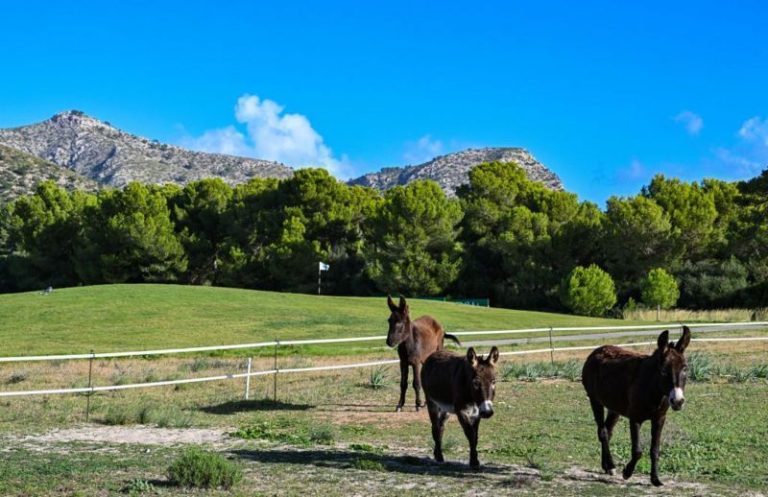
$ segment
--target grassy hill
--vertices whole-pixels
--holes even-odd
[[[0,356],[44,354],[96,352],[230,344],[277,339],[320,338],[386,335],[388,311],[385,298],[337,297],[279,293],[236,289],[188,286],[136,284],[95,286],[55,290],[52,294],[29,293],[0,295]],[[425,314],[435,316],[448,331],[505,329],[524,327],[609,324],[616,321],[557,314],[477,307],[425,300],[409,300],[413,317]]]

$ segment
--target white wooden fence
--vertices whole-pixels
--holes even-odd
[[[246,372],[212,376],[119,385],[93,386],[89,376],[89,386],[85,387],[42,390],[0,391],[0,397],[16,397],[61,394],[91,394],[101,392],[240,379],[248,379],[252,377],[283,374],[327,371],[395,364],[400,361],[396,359],[327,366],[295,368],[278,368],[276,362],[273,368],[259,371],[250,371],[250,360]],[[299,340],[280,340],[242,344],[136,351],[58,355],[6,357],[0,357],[0,363],[13,363],[38,361],[87,360],[92,362],[96,359],[138,357],[161,355],[191,354],[207,352],[256,349],[270,347],[278,348],[285,346],[330,344],[372,341],[384,341],[386,336],[370,336],[364,337]],[[572,351],[591,350],[595,345],[554,348],[555,341],[566,341],[595,340],[595,337],[582,337],[571,335],[552,335],[557,332],[629,331],[648,330],[647,335],[655,334],[656,330],[681,328],[682,324],[660,324],[658,325],[638,325],[583,327],[547,327],[520,329],[452,332],[453,335],[464,337],[499,335],[515,335],[537,333],[549,333],[550,346],[546,348],[502,352],[501,355],[521,355]],[[709,323],[690,325],[696,328],[727,328],[741,330],[756,327],[768,328],[768,322],[742,322],[740,323]],[[719,342],[740,341],[745,342],[768,341],[768,335],[757,337],[694,338],[692,342]],[[620,343],[616,345],[627,347],[654,345],[654,341],[648,342]]]

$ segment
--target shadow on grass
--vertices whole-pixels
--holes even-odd
[[[381,471],[420,475],[433,475],[452,476],[458,478],[471,478],[485,474],[509,475],[511,468],[492,464],[482,465],[479,470],[473,470],[465,463],[452,462],[438,463],[431,458],[414,456],[397,456],[358,451],[343,451],[312,449],[304,450],[274,449],[276,450],[235,450],[230,452],[235,456],[245,460],[271,464],[286,464],[309,465],[343,470],[361,468],[361,461],[371,463]]]
[[[249,400],[231,401],[220,404],[201,407],[199,410],[208,414],[225,415],[229,415],[244,412],[261,410],[282,411],[305,411],[315,406],[305,404],[297,404],[271,400],[267,399],[262,399],[258,400]]]

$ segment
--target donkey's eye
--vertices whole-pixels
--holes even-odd
[[[479,389],[480,387],[480,382],[477,378],[473,380],[473,386],[475,389]]]

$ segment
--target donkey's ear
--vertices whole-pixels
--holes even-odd
[[[393,312],[399,311],[398,310],[398,308],[393,301],[390,295],[388,295],[387,300],[388,305],[390,310]]]
[[[401,313],[406,314],[407,314],[408,310],[408,305],[404,297],[401,295],[399,299],[399,309]]]
[[[691,331],[687,326],[683,326],[683,333],[681,338],[677,342],[675,347],[678,352],[682,354],[685,350],[689,344],[691,339]]]
[[[478,358],[475,349],[472,347],[470,347],[467,352],[466,360],[467,358],[467,360],[473,368],[477,366],[478,364]]]
[[[489,354],[488,358],[489,364],[494,365],[498,362],[499,358],[499,351],[497,347],[493,346]]]
[[[670,331],[666,330],[659,335],[657,343],[658,347],[658,349],[662,351],[662,352],[667,348],[669,341],[669,332]]]

